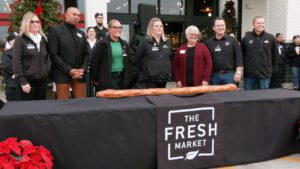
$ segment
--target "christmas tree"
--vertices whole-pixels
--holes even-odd
[[[225,3],[225,8],[223,12],[222,16],[224,19],[226,23],[227,30],[226,31],[227,33],[234,32],[235,32],[234,26],[236,25],[236,12],[234,7],[235,3],[231,0],[230,0]]]
[[[34,12],[38,15],[41,20],[42,24],[43,32],[47,33],[49,28],[56,24],[60,21],[61,7],[61,6],[57,0],[14,0],[14,1],[10,6],[12,12],[11,19],[11,27],[9,28],[9,32],[13,31],[14,32],[19,32],[19,28],[24,14],[29,11]]]

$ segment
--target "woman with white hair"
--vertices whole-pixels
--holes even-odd
[[[23,17],[21,24],[19,36],[15,38],[14,47],[13,46],[12,57],[13,71],[14,71],[16,79],[20,85],[19,89],[21,94],[21,100],[42,100],[46,99],[47,87],[47,82],[49,67],[48,62],[49,64],[48,54],[46,46],[47,41],[41,27],[40,19],[36,14],[31,12],[27,12]]]
[[[210,76],[212,71],[212,63],[211,56],[207,47],[202,43],[198,42],[200,35],[199,29],[194,25],[188,27],[185,31],[186,36],[187,40],[187,43],[182,45],[177,49],[176,54],[174,58],[173,65],[173,70],[177,87],[189,86],[208,85],[210,80]]]
[[[147,32],[147,36],[143,42],[139,45],[136,52],[136,56],[137,66],[140,72],[137,83],[136,88],[166,88],[166,83],[171,77],[171,72],[172,68],[171,67],[172,49],[171,45],[169,41],[165,36],[163,25],[162,21],[158,18],[153,17],[149,22]]]

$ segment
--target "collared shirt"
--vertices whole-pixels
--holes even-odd
[[[238,41],[233,37],[226,35],[222,38],[218,40],[215,36],[206,41],[205,43],[209,50],[212,57],[213,65],[213,72],[218,72],[224,70],[235,70],[237,66],[238,67],[242,67],[243,65],[243,58],[241,48]]]

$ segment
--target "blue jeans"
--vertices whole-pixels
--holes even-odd
[[[213,72],[211,76],[211,84],[214,85],[221,85],[230,84],[234,84],[234,79],[233,81],[234,75],[235,72],[233,71],[229,71],[226,73],[217,73]]]
[[[256,86],[257,88],[258,89],[268,89],[270,84],[270,78],[261,79],[259,78],[244,78],[244,89],[247,90],[251,90],[255,89]]]
[[[293,81],[293,85],[294,89],[298,89],[300,86],[299,87],[300,75],[300,67],[298,66],[292,66],[292,71]]]

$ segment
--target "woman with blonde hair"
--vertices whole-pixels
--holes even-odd
[[[207,47],[202,43],[198,42],[200,34],[199,30],[196,26],[190,25],[185,31],[186,37],[187,39],[187,43],[182,45],[177,49],[176,54],[174,58],[173,65],[173,70],[177,87],[190,86],[208,85],[209,83],[212,70],[212,62],[210,53]]]
[[[139,88],[166,88],[166,83],[171,77],[171,64],[170,60],[172,59],[172,49],[171,45],[169,41],[165,36],[163,25],[161,19],[154,17],[149,21],[147,32],[147,36],[143,42],[138,46],[136,54],[137,65],[140,73],[138,79],[136,87]]]
[[[13,70],[15,74],[16,79],[20,85],[19,88],[21,95],[21,100],[42,100],[46,99],[47,87],[47,81],[49,69],[49,63],[48,54],[46,46],[47,44],[47,40],[43,32],[41,27],[41,23],[39,18],[36,14],[31,12],[27,12],[23,17],[20,29],[19,36],[15,38],[14,47],[12,53]]]

